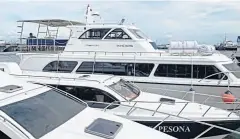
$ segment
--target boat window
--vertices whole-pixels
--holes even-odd
[[[103,29],[90,29],[83,33],[79,38],[80,39],[102,39],[110,30],[110,28],[107,28]]]
[[[106,39],[131,39],[131,37],[127,34],[120,28],[116,28],[118,29],[115,29],[108,34],[105,38]]]
[[[11,139],[11,138],[7,136],[7,135],[0,130],[0,139]]]
[[[108,86],[115,91],[116,91],[128,100],[132,100],[139,96],[140,92],[140,91],[136,86],[129,82],[122,79],[119,80],[119,81]]]
[[[54,72],[52,71],[56,72],[55,71],[67,73],[71,73],[78,63],[77,61],[52,61],[43,68],[43,72]]]
[[[239,73],[240,69],[240,65],[237,63],[232,63],[228,64],[223,64],[223,65],[227,70],[228,68],[228,71],[232,72],[233,76],[234,75],[238,78],[240,78],[240,71]]]
[[[148,38],[143,32],[138,29],[128,29],[136,38],[141,39],[147,39]]]
[[[118,101],[115,97],[108,93],[102,90],[94,88],[88,87],[82,87],[76,86],[78,87],[70,86],[63,86],[59,85],[61,86],[57,86],[58,88],[71,94],[82,100],[87,102],[89,106],[89,107],[98,108],[104,108],[110,104],[108,103],[111,103],[115,101]],[[107,109],[112,109],[118,106],[119,105],[112,106]]]
[[[154,66],[154,64],[152,63],[130,63],[106,62],[82,62],[82,63],[79,67],[76,72],[81,72],[94,73],[98,73],[111,74],[125,76],[134,76],[134,75],[138,77],[148,77],[150,74]],[[135,71],[133,70],[135,69]],[[135,65],[135,68],[134,67]]]
[[[190,66],[192,65],[174,64],[159,64],[154,74],[154,76],[164,77],[168,77],[185,78],[191,78],[191,72],[193,67],[193,78],[202,79],[208,76],[210,76],[206,79],[219,79],[223,78],[224,74],[219,72],[221,71],[214,66],[210,65],[196,65]],[[227,80],[227,76],[226,77],[225,75],[224,80]],[[215,74],[217,74],[215,75],[211,76],[209,75]],[[218,74],[215,73],[220,73]]]
[[[86,108],[87,106],[83,104],[69,98],[64,95],[59,93],[54,90],[50,90],[38,95],[27,99],[23,100],[10,104],[0,107],[1,110],[14,120],[25,129],[34,137],[36,138],[40,138],[46,134],[52,131],[58,127],[63,124],[76,115]]]
[[[156,43],[154,42],[149,42],[152,46],[154,49],[158,49],[158,47]]]

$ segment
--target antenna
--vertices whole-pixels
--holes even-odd
[[[87,24],[88,14],[89,11],[88,10],[90,6],[88,5],[90,4],[88,4],[85,15],[86,21]]]

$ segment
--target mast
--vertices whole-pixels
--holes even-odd
[[[101,21],[101,17],[99,13],[97,12],[93,13],[93,11],[89,4],[88,3],[87,9],[85,15],[86,20],[86,24],[92,24],[96,22],[96,18],[99,17],[99,23]]]
[[[85,15],[86,20],[86,24],[91,23],[92,23],[92,15],[91,17],[92,13],[92,9],[91,9],[89,4],[88,4]]]

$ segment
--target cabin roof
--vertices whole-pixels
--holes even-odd
[[[41,91],[44,92],[44,90],[48,89],[50,89],[43,86],[37,84],[33,84],[31,83],[25,82],[10,75],[1,71],[0,72],[0,77],[5,80],[0,80],[0,106],[5,105],[7,103],[11,103],[17,101],[18,101],[18,97],[22,99],[24,95],[26,97],[25,92],[29,93],[33,94],[31,93],[35,94],[34,92],[42,93],[41,92]],[[6,92],[6,88],[12,88],[9,86],[16,86],[21,87],[17,89],[13,89],[12,92]],[[40,91],[39,90],[40,88],[45,89]],[[9,99],[12,98],[14,99]]]
[[[92,28],[123,28],[136,29],[140,29],[136,27],[137,26],[126,24],[121,24],[123,25],[119,24],[115,23],[116,24],[112,23],[97,23],[93,24],[87,24],[87,26],[85,27]]]
[[[47,26],[54,27],[65,27],[71,25],[84,25],[86,24],[81,22],[68,20],[58,19],[41,19],[39,20],[20,20],[16,22],[22,22],[26,23],[24,22],[33,23],[42,24]]]

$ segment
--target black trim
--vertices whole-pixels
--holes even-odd
[[[197,136],[209,128],[209,126],[194,122],[188,121],[168,121],[164,122],[159,126],[155,129],[165,133],[175,137],[179,139],[189,139],[193,138]],[[233,130],[235,130],[239,128],[240,126],[240,120],[224,120],[222,121],[204,121],[204,122],[223,127]],[[227,131],[216,128],[214,128],[212,129],[200,137],[211,137],[218,136],[228,134],[230,133]],[[156,126],[160,121],[134,121],[147,126],[152,127]]]

